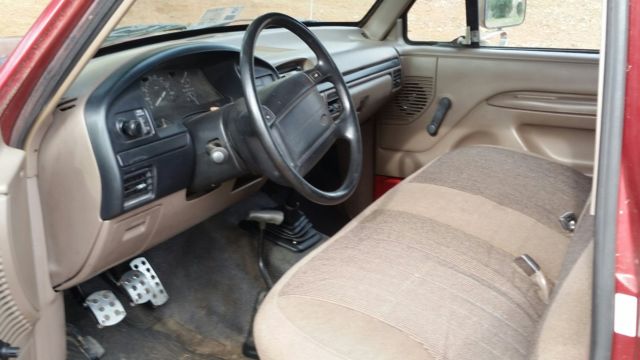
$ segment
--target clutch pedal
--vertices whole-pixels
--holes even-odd
[[[148,301],[150,301],[153,306],[160,306],[168,302],[169,296],[156,273],[145,257],[138,257],[130,262],[130,266],[134,272],[136,271],[144,276],[144,291],[149,290],[149,296]],[[132,271],[125,273],[125,275],[131,272]]]
[[[108,290],[102,290],[93,293],[86,298],[84,304],[93,314],[98,323],[98,327],[112,326],[117,324],[126,317],[126,312],[122,304],[112,291]]]

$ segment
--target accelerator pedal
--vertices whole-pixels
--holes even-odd
[[[130,266],[133,271],[137,271],[136,275],[139,273],[144,276],[145,290],[149,288],[149,299],[146,301],[150,301],[153,306],[160,306],[168,302],[169,296],[156,273],[145,257],[138,257],[130,262]],[[125,275],[129,273],[128,271]]]
[[[84,304],[92,313],[97,322],[99,328],[116,325],[126,317],[126,312],[122,304],[111,290],[102,290],[93,293],[86,298]]]

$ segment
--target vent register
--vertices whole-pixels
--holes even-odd
[[[409,123],[415,120],[428,108],[432,101],[434,95],[435,81],[433,77],[408,76],[402,79],[400,71],[398,70],[393,72],[393,83],[395,89],[402,83],[402,88],[395,95],[389,106],[386,106],[382,112],[382,118],[385,122],[402,123]]]
[[[145,168],[128,173],[123,176],[123,185],[124,205],[125,209],[131,208],[141,202],[153,198],[154,194],[154,171],[152,167]]]
[[[154,171],[152,167],[147,167],[142,169],[126,173],[123,177],[123,182],[124,208],[129,209],[140,203],[153,198],[154,194],[155,181],[154,180]],[[58,104],[57,109],[58,111],[63,112],[73,109],[76,105],[77,98],[71,98],[69,99],[64,99]]]

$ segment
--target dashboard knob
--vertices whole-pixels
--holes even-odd
[[[209,145],[207,149],[210,158],[214,163],[219,164],[220,164],[226,161],[229,156],[229,153],[227,149],[221,146],[217,146]]]
[[[137,119],[132,119],[124,121],[121,125],[121,130],[127,137],[132,138],[138,138],[144,136],[144,130],[141,122]]]
[[[215,150],[209,155],[214,162],[219,164],[224,162],[227,158],[228,157],[228,153],[226,149],[222,148],[219,148]]]

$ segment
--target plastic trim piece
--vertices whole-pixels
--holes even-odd
[[[123,212],[123,201],[121,171],[109,134],[110,129],[107,128],[107,119],[109,107],[112,103],[121,93],[135,82],[140,76],[165,62],[178,57],[213,52],[229,52],[238,53],[237,49],[224,46],[198,43],[186,45],[173,45],[159,48],[149,52],[144,52],[134,57],[100,85],[96,89],[89,97],[85,109],[85,119],[92,147],[95,154],[102,182],[101,218],[106,220],[114,217]],[[156,194],[161,197],[164,194]]]

